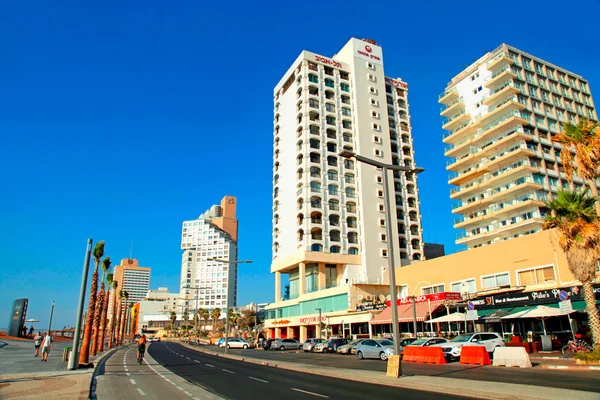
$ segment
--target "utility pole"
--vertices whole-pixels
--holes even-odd
[[[318,321],[319,330],[318,333],[318,338],[321,339],[322,337],[322,331],[321,318],[322,310],[323,309],[319,308],[314,309],[317,310],[319,312]]]
[[[53,315],[55,305],[55,301],[52,301],[51,311],[50,316],[48,330],[49,333],[51,333],[51,330]]]

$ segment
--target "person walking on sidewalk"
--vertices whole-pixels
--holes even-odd
[[[52,337],[50,332],[47,332],[47,333],[43,340],[42,354],[42,358],[41,362],[47,362],[47,359],[51,349],[53,345],[53,342]]]
[[[40,331],[38,334],[34,337],[35,353],[35,357],[38,357],[39,355],[40,347],[42,343],[43,337]]]

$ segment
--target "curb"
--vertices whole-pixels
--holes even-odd
[[[596,371],[600,371],[600,366],[585,366],[577,365],[573,366],[563,365],[541,365],[541,368],[547,369],[566,370],[583,370]]]
[[[95,360],[95,365],[92,372],[90,382],[90,387],[88,395],[88,399],[96,399],[95,390],[96,392],[96,379],[100,368],[111,355],[120,349],[125,348],[130,345],[125,345],[123,346],[119,346],[111,349],[105,353],[99,358]]]
[[[373,379],[363,376],[357,376],[349,374],[343,374],[328,371],[330,377],[335,378],[399,388],[412,389],[432,393],[442,393],[474,398],[480,399],[509,400],[517,399],[514,394],[507,394],[474,389],[461,388],[457,389],[439,384],[412,382],[405,382],[402,384],[398,384],[400,381],[396,378],[391,378],[383,376]],[[298,367],[305,364],[289,365],[289,362],[279,363],[274,363],[263,361],[253,357],[244,357],[214,352],[185,344],[181,343],[181,345],[190,349],[209,355],[245,362],[293,371],[318,375],[323,375],[323,371],[317,371],[310,366],[302,367]],[[541,397],[535,397],[523,396],[518,398],[522,400],[539,400]]]

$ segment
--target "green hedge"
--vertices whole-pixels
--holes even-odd
[[[596,348],[594,351],[590,352],[579,352],[575,353],[574,358],[578,360],[589,362],[600,362],[600,348]]]

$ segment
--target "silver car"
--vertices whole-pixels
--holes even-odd
[[[364,339],[358,339],[350,342],[337,348],[337,353],[340,354],[355,354],[356,350],[356,346]]]
[[[387,339],[367,339],[360,342],[356,347],[356,353],[357,357],[361,360],[367,358],[377,358],[386,361],[390,355],[394,355],[393,342]]]
[[[313,351],[315,346],[319,343],[324,343],[325,341],[324,339],[316,338],[310,338],[312,339],[308,339],[304,342],[303,347],[304,352],[308,352]]]
[[[297,340],[293,339],[279,339],[274,342],[271,345],[270,349],[280,350],[299,349],[301,350],[303,348],[303,344]]]

